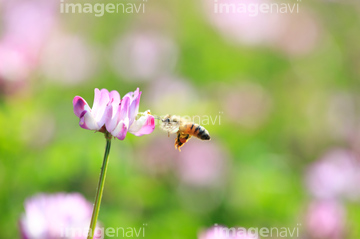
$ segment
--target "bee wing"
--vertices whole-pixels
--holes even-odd
[[[165,126],[162,128],[162,129],[170,133],[171,134],[176,133],[179,129],[179,125],[177,124],[170,124]]]
[[[179,128],[179,126],[178,125],[174,125],[172,126],[168,129],[168,132],[171,134],[178,132]]]
[[[176,133],[179,129],[179,124],[174,122],[166,122],[162,121],[160,127],[163,130],[171,134]]]
[[[162,129],[170,134],[176,133],[178,132],[180,127],[181,127],[182,121],[181,123],[181,118],[177,116],[173,116],[167,115],[161,119],[161,127]]]

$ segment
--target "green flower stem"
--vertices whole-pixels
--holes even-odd
[[[89,233],[87,239],[93,239],[94,233],[96,226],[98,215],[100,210],[100,206],[103,192],[106,175],[110,150],[111,144],[111,136],[107,131],[105,134],[106,142],[106,146],[104,156],[103,163],[98,184],[96,196],[94,206],[91,220]]]

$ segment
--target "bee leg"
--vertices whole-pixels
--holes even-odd
[[[170,137],[170,132],[168,132],[168,137]]]
[[[175,148],[177,145],[177,149],[181,152],[180,148],[192,137],[188,134],[182,134],[178,133],[178,137],[176,139],[175,144]]]
[[[175,145],[174,145],[176,150],[177,148],[179,151],[180,152],[181,152],[180,147],[184,144],[181,142],[180,133],[178,133],[177,138],[175,140]]]

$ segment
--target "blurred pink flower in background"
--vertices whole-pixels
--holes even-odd
[[[100,131],[105,133],[105,129],[115,137],[121,140],[124,139],[128,131],[136,136],[140,136],[152,133],[155,127],[155,121],[153,116],[147,111],[143,113],[139,113],[139,106],[141,94],[138,87],[136,91],[127,93],[120,101],[120,94],[116,91],[109,91],[105,89],[100,90],[96,88],[95,93],[93,106],[91,109],[87,102],[82,97],[78,96],[74,97],[73,101],[74,113],[80,119],[79,124],[84,129]]]
[[[81,83],[88,80],[96,74],[98,67],[98,59],[95,48],[91,45],[83,38],[77,35],[69,35],[59,32],[54,32],[45,45],[41,55],[40,66],[43,74],[50,80],[56,81],[61,83],[73,85]]]
[[[26,49],[24,49],[19,46],[14,45],[0,41],[0,90],[2,94],[10,95],[27,85],[26,79],[27,80],[30,74],[33,69],[33,63]]]
[[[228,160],[228,155],[220,146],[213,142],[203,141],[199,140],[194,137],[187,142],[179,156],[178,160],[176,162],[177,166],[175,169],[180,180],[184,183],[190,185],[204,187],[218,186],[223,184],[225,182]]]
[[[3,22],[4,28],[2,36],[0,40],[0,77],[10,81],[25,80],[30,77],[30,73],[40,65],[42,71],[47,78],[69,84],[74,84],[82,82],[95,74],[97,68],[97,64],[95,50],[82,38],[78,36],[65,35],[57,30],[59,25],[57,13],[58,9],[57,1],[36,0],[30,1],[26,1],[18,0],[5,3],[4,8]]]
[[[225,150],[214,142],[204,141],[193,138],[186,143],[181,153],[174,149],[175,135],[168,137],[166,132],[159,132],[159,134],[152,135],[153,139],[144,147],[141,147],[138,151],[138,165],[148,173],[155,177],[165,178],[164,181],[173,182],[180,201],[184,208],[195,213],[209,213],[219,207],[224,197],[224,186],[227,181],[228,165],[228,155]]]
[[[51,30],[56,23],[56,1],[35,0],[33,1],[19,1],[8,1],[3,3],[1,19],[3,26],[0,39],[0,82],[3,93],[10,94],[22,88],[23,87],[38,63],[40,51]]]
[[[296,4],[293,13],[276,13],[276,8],[274,7],[274,13],[264,13],[260,12],[260,4],[269,4],[269,10],[271,7],[270,3],[277,3],[270,0],[263,0],[255,2],[250,0],[245,0],[241,1],[235,0],[218,0],[216,8],[214,1],[203,0],[205,14],[209,21],[219,32],[222,36],[232,43],[239,43],[247,45],[264,45],[277,48],[290,55],[299,55],[306,54],[313,50],[318,42],[319,34],[319,26],[316,19],[311,15],[302,7],[300,12],[296,14]],[[231,11],[233,4],[236,10],[239,4],[243,4],[244,8],[247,12],[240,13]],[[226,12],[227,7],[221,7],[221,4],[228,5],[229,12]],[[219,9],[216,14],[215,9]]]
[[[224,13],[215,13],[214,8],[214,1],[203,0],[205,13],[212,25],[226,38],[232,42],[239,42],[248,45],[266,44],[273,41],[281,33],[283,24],[282,24],[280,15],[274,14],[265,14],[259,13],[255,16],[248,15],[253,13],[231,13],[233,12],[226,13],[224,9]],[[220,4],[235,4],[236,7],[240,3],[248,5],[249,4],[253,4],[254,2],[250,0],[244,0],[240,2],[237,0],[222,0],[217,2],[220,10]],[[268,0],[263,0],[258,3],[272,3]]]
[[[290,56],[299,56],[308,54],[315,50],[321,41],[319,40],[322,36],[322,28],[316,15],[305,9],[302,6],[300,12],[296,14],[289,14],[281,16],[281,20],[283,25],[283,29],[272,44],[276,49],[279,49],[285,53]]]
[[[92,204],[87,201],[81,194],[75,193],[68,194],[62,193],[58,193],[56,194],[39,194],[30,198],[25,201],[25,213],[22,215],[19,223],[22,236],[23,239],[56,239],[60,238],[77,239],[87,238],[86,233],[90,224],[90,221],[92,213]],[[99,238],[99,232],[95,232],[95,238]],[[66,232],[71,237],[66,237]],[[76,235],[72,234],[74,230]]]
[[[258,236],[251,233],[245,233],[247,232],[243,231],[247,229],[243,228],[240,230],[236,230],[239,227],[235,227],[235,233],[233,231],[229,231],[228,228],[221,226],[215,226],[207,230],[203,231],[199,234],[198,239],[256,239],[260,238]]]
[[[25,80],[29,75],[30,71],[32,70],[33,62],[31,58],[27,48],[23,48],[19,45],[11,44],[10,42],[6,42],[2,41],[4,42],[0,42],[0,78],[9,82]]]
[[[225,183],[229,160],[229,156],[226,150],[213,141],[202,141],[196,138],[191,138],[185,145],[180,153],[174,149],[175,134],[171,134],[169,138],[166,132],[159,132],[153,140],[149,141],[148,145],[139,151],[140,156],[136,158],[143,159],[139,164],[152,174],[157,175],[162,175],[172,173],[179,178],[180,182],[186,186],[203,187],[208,188],[221,186]]]
[[[225,85],[220,91],[222,96],[221,99],[222,107],[227,120],[230,120],[243,126],[250,128],[256,128],[260,126],[265,122],[269,115],[271,111],[272,105],[272,101],[271,97],[268,93],[262,86],[255,83],[246,82],[239,84]]]
[[[345,226],[345,208],[340,204],[334,201],[313,201],[309,206],[306,213],[306,229],[308,233],[312,238],[321,239],[342,239],[343,237]]]
[[[318,198],[323,198],[327,199],[343,197],[354,199],[358,199],[360,192],[360,188],[358,187],[360,184],[360,166],[353,152],[342,149],[333,149],[328,152],[319,160],[313,163],[308,169],[306,175],[306,184],[308,189],[312,195]]]
[[[179,157],[179,153],[174,148],[174,137],[167,137],[166,132],[159,132],[159,134],[155,135],[152,139],[148,141],[148,144],[140,148],[136,151],[139,153],[139,157],[134,157],[139,160],[138,165],[151,175],[156,176],[161,176],[159,177],[165,176],[169,174],[174,170],[176,161]]]
[[[35,0],[31,1],[19,0],[17,1],[7,1],[4,5],[4,12],[3,17],[4,25],[3,40],[12,42],[12,43],[21,45],[25,44],[35,57],[38,53],[53,27],[56,23],[57,1]]]
[[[115,44],[113,52],[112,61],[113,68],[117,74],[127,80],[149,80],[164,75],[168,74],[174,69],[177,59],[178,52],[176,44],[171,39],[154,32],[133,32],[121,37]]]
[[[229,160],[227,152],[214,141],[202,141],[195,138],[190,140],[183,147],[181,152],[176,159],[175,167],[173,171],[178,178],[177,189],[177,193],[183,207],[190,211],[201,214],[205,214],[210,213],[220,207],[221,204],[226,196],[226,184],[228,181],[228,166]]]

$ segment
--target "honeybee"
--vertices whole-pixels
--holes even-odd
[[[175,115],[166,115],[166,116],[162,118],[158,118],[161,120],[160,127],[164,130],[168,132],[168,136],[173,133],[177,133],[177,137],[175,140],[175,149],[181,150],[180,148],[193,136],[198,138],[202,140],[209,140],[211,139],[208,131],[202,126],[189,121],[187,121],[180,117]]]

